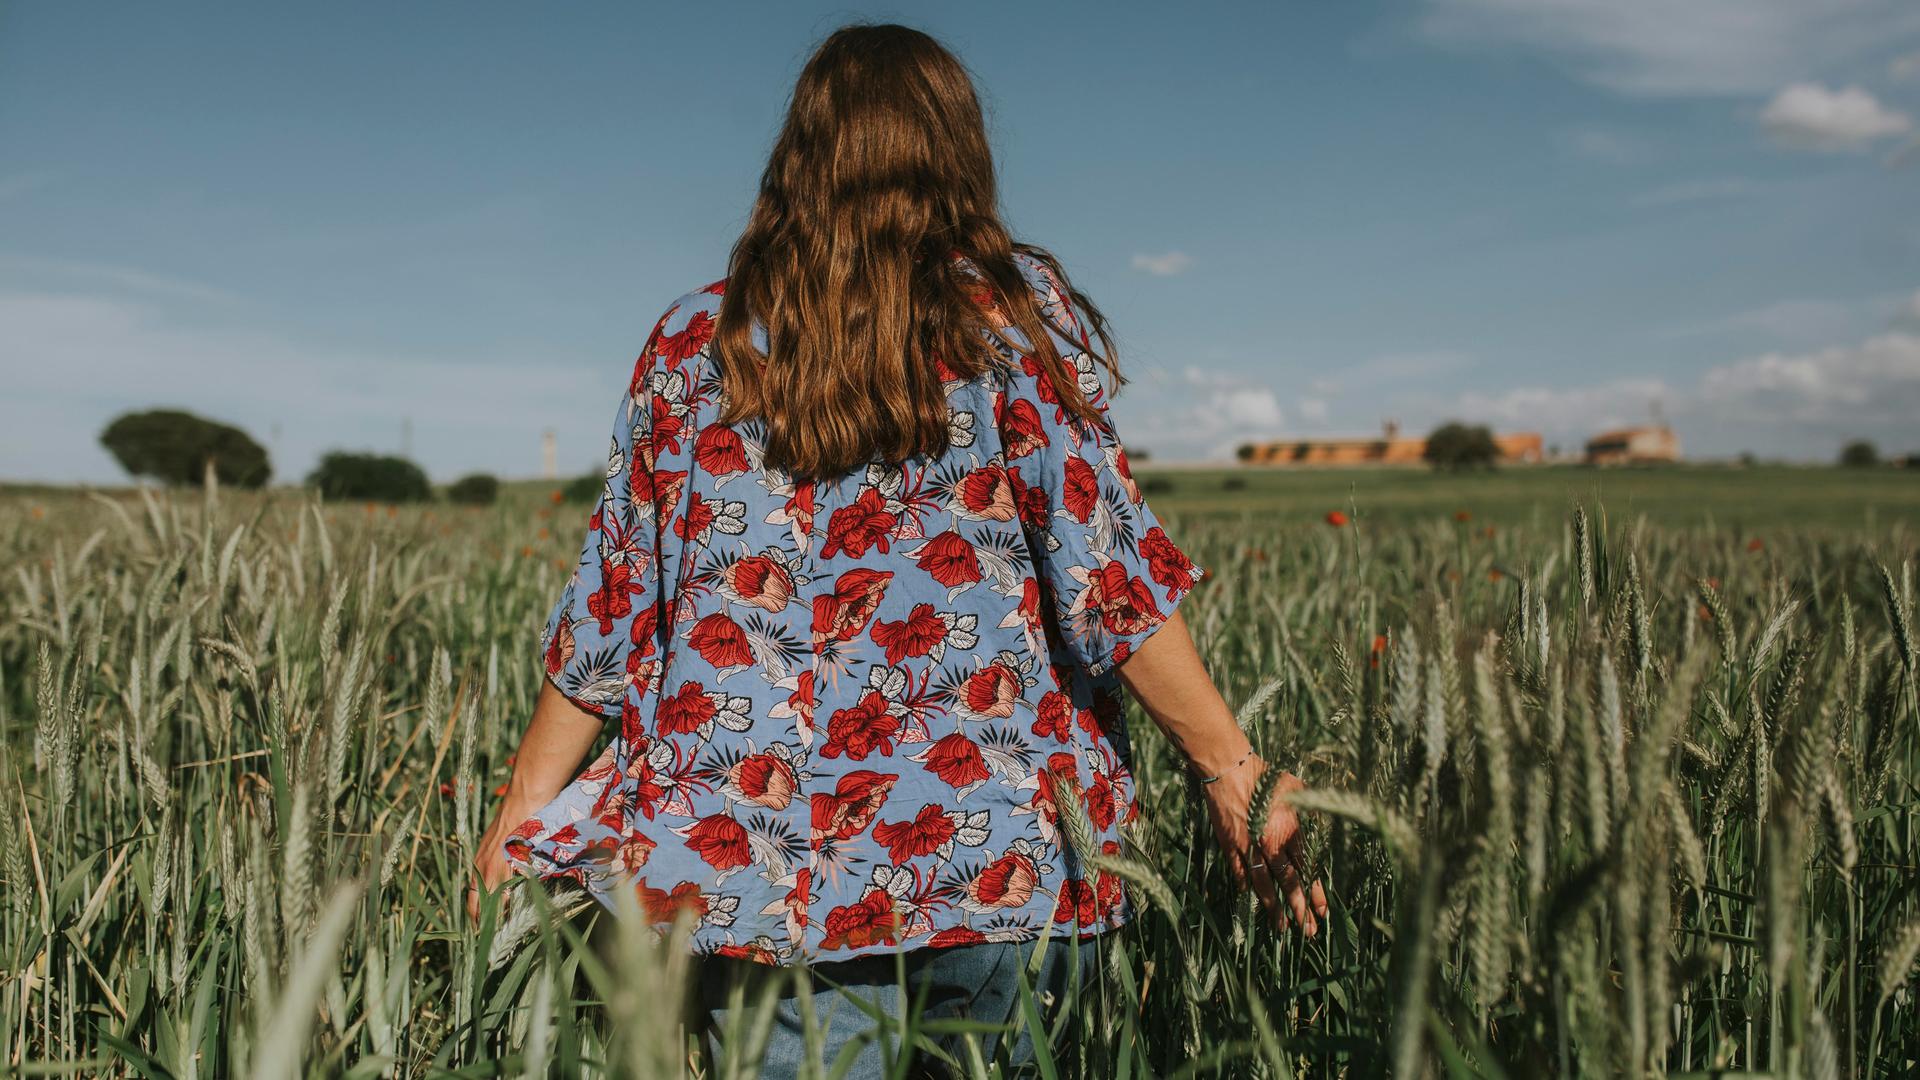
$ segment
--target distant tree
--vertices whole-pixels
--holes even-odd
[[[1256,448],[1254,444],[1250,443],[1243,443],[1236,447],[1236,456],[1238,460],[1244,463],[1251,462],[1255,456]]]
[[[1126,448],[1125,453],[1130,464],[1142,464],[1151,460],[1150,451],[1144,448]]]
[[[1490,429],[1483,425],[1469,425],[1458,422],[1447,422],[1434,430],[1428,437],[1423,457],[1436,468],[1459,471],[1477,468],[1492,468],[1498,457],[1498,449]]]
[[[431,500],[432,488],[424,472],[413,462],[397,457],[335,451],[326,454],[306,482],[328,500],[364,500],[395,503]]]
[[[1846,443],[1839,456],[1839,465],[1846,467],[1870,467],[1880,465],[1880,457],[1876,444],[1867,440],[1857,440]]]
[[[571,503],[591,503],[597,501],[602,495],[605,485],[605,477],[602,471],[597,470],[579,476],[570,481],[561,489],[563,501]]]
[[[446,488],[446,497],[451,502],[464,505],[489,505],[497,500],[500,483],[492,474],[476,473],[461,478]]]
[[[209,462],[219,483],[248,488],[262,487],[272,474],[267,452],[241,429],[178,410],[154,410],[120,415],[103,430],[99,440],[130,475],[152,477],[170,485],[203,485]]]

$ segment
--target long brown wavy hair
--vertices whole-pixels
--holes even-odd
[[[1072,289],[1056,260],[1042,249],[1013,242],[999,217],[995,171],[978,97],[962,63],[931,36],[899,25],[854,25],[835,31],[814,52],[798,79],[785,122],[772,151],[749,222],[733,250],[714,343],[727,400],[722,422],[766,421],[765,463],[798,477],[826,479],[874,461],[899,462],[916,455],[938,456],[949,446],[949,416],[940,367],[956,378],[973,378],[999,359],[988,334],[1035,361],[1063,407],[1082,418],[1098,420],[1098,410],[1079,389],[1076,370],[1055,349],[1033,294],[1014,261],[1015,250],[1042,261],[1101,347],[1089,350],[1117,388],[1121,380],[1104,318],[1086,297]],[[762,356],[752,334],[756,323],[766,328],[767,353]],[[1027,345],[1014,342],[995,324],[1011,324]]]

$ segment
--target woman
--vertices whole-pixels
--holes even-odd
[[[1248,806],[1266,768],[1213,687],[1175,608],[1200,575],[1144,505],[1112,428],[1100,375],[1119,381],[1103,318],[1043,250],[1012,243],[998,216],[994,171],[977,98],[962,65],[929,36],[898,26],[853,26],[829,36],[805,67],[726,279],[678,299],[655,326],[617,411],[602,494],[578,566],[543,635],[547,676],[499,814],[478,848],[477,877],[490,890],[513,872],[578,881],[602,900],[631,887],[652,920],[690,919],[709,997],[754,965],[810,965],[843,993],[869,993],[891,1009],[896,952],[931,1010],[998,1022],[1012,1015],[1016,974],[1047,930],[1040,980],[1057,982],[1094,940],[1129,915],[1118,878],[1083,866],[1088,854],[1117,853],[1134,808],[1120,685],[1127,686],[1201,776],[1219,844],[1273,914],[1313,934],[1325,895],[1300,872],[1294,816],[1277,806],[1258,844],[1248,838]],[[812,1000],[829,1022],[827,1060],[871,1021],[819,990]],[[786,1001],[767,1070],[790,1069],[801,1054],[797,1005]],[[574,772],[609,719],[620,734],[585,772]]]

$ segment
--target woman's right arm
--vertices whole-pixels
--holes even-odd
[[[1271,807],[1264,836],[1256,847],[1249,834],[1249,810],[1267,764],[1259,757],[1209,677],[1180,614],[1176,611],[1117,668],[1120,678],[1199,776],[1219,778],[1202,786],[1214,830],[1237,879],[1251,883],[1278,926],[1284,926],[1287,913],[1311,937],[1328,908],[1321,882],[1310,881],[1302,862],[1299,822],[1291,808],[1277,801]],[[1276,790],[1282,793],[1304,787],[1299,778],[1283,773]]]

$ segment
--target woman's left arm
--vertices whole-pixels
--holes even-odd
[[[481,889],[492,892],[514,873],[505,855],[504,845],[512,831],[559,795],[577,774],[581,763],[606,725],[604,715],[583,709],[568,698],[549,680],[544,680],[532,716],[517,749],[513,770],[497,815],[480,840],[473,860],[477,883],[469,888],[467,903],[469,913],[477,922]]]

